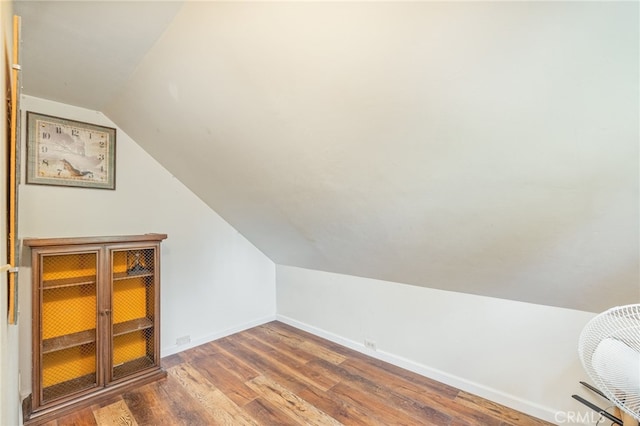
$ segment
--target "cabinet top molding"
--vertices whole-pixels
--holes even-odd
[[[26,238],[22,241],[25,246],[32,247],[57,246],[62,245],[100,244],[126,243],[131,242],[161,241],[167,238],[167,234],[149,233],[150,234],[135,235],[113,236],[76,237],[46,238]]]

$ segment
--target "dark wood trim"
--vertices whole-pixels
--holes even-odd
[[[59,246],[65,245],[110,244],[134,242],[142,242],[161,241],[167,238],[167,234],[152,233],[147,234],[137,235],[115,236],[79,237],[36,238],[26,238],[22,240],[24,245],[30,247]]]

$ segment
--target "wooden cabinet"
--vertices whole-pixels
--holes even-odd
[[[164,233],[130,236],[41,239],[24,239],[23,244],[31,248],[32,267],[33,309],[32,342],[33,362],[31,399],[26,408],[25,418],[31,421],[40,420],[91,404],[98,397],[112,395],[141,384],[167,376],[160,366],[160,242],[167,237]]]

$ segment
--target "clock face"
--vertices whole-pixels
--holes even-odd
[[[33,183],[49,183],[61,185],[103,187],[112,189],[114,180],[114,148],[115,130],[94,125],[39,115],[28,118],[33,121],[30,125],[29,156],[30,175]]]

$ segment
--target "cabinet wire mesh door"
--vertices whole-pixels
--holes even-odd
[[[43,424],[56,418],[59,413],[89,407],[96,398],[108,398],[146,383],[166,377],[160,358],[160,242],[167,238],[167,234],[145,234],[139,235],[56,238],[24,238],[22,244],[31,249],[32,313],[32,395],[24,400],[23,409],[25,424]]]
[[[155,289],[156,261],[156,250],[152,248],[142,248],[138,249],[113,250],[111,260],[112,284],[112,328],[113,332],[111,369],[111,379],[116,380],[155,365],[156,343],[154,329],[156,310],[156,293]]]
[[[98,385],[98,348],[96,336],[97,322],[97,283],[98,257],[96,252],[44,255],[40,259],[40,286],[39,291],[42,309],[40,324],[41,355],[38,374],[41,385],[40,401],[44,404]]]

